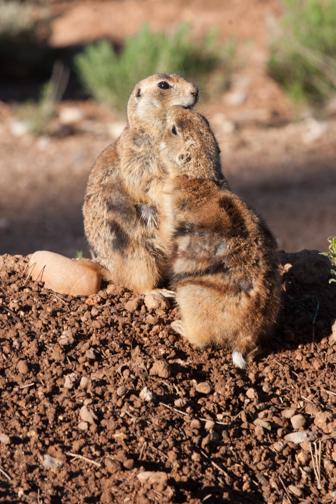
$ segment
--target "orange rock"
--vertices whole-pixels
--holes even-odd
[[[71,259],[56,253],[47,251],[37,251],[30,256],[30,273],[33,280],[44,281],[45,287],[60,293],[75,296],[88,296],[97,293],[100,288],[102,277],[100,266],[88,260],[79,260]]]

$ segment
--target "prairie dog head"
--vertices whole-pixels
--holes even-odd
[[[169,173],[174,176],[182,175],[186,175],[193,178],[206,178],[211,179],[218,178],[220,171],[220,151],[217,142],[206,118],[201,115],[179,107],[173,107],[167,112],[166,124],[166,128],[160,144],[160,151],[161,159]]]
[[[198,89],[193,83],[189,82],[182,77],[176,74],[154,74],[136,84],[129,98],[127,109],[128,119],[130,127],[134,127],[139,123],[147,123],[156,127],[162,127],[164,123],[167,110],[174,105],[178,105],[182,107],[191,108],[196,104],[198,97]]]

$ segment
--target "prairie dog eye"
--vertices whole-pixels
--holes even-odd
[[[175,125],[174,125],[171,130],[172,134],[177,135],[177,131]]]
[[[136,92],[136,95],[134,95],[138,98],[141,97],[141,90],[139,87]]]
[[[168,89],[171,87],[169,83],[166,81],[162,81],[158,83],[158,87],[161,89],[167,90]]]

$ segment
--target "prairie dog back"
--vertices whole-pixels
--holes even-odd
[[[181,313],[181,320],[173,326],[193,344],[200,347],[210,344],[227,344],[233,352],[233,362],[239,367],[245,367],[245,356],[254,351],[262,337],[270,335],[277,318],[280,304],[280,281],[276,258],[276,246],[274,238],[264,222],[236,195],[224,188],[218,179],[216,169],[218,161],[208,122],[197,114],[174,107],[168,114],[167,127],[161,146],[169,176],[167,189],[166,206],[170,207],[172,227],[172,284],[176,289],[176,297]]]

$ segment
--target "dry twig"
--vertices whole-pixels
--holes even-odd
[[[11,478],[7,472],[5,471],[0,467],[0,474],[1,474],[9,481],[11,481]]]
[[[75,459],[79,459],[96,466],[97,467],[101,467],[101,464],[93,460],[79,454],[77,454],[70,452],[66,452],[66,456],[67,455]]]
[[[210,418],[198,417],[190,414],[178,409],[171,406],[165,403],[161,402],[159,404],[171,410],[184,416],[186,416],[190,418],[194,418],[198,420],[203,422],[207,422],[209,421],[219,425],[227,426],[231,424],[231,422],[229,423],[222,422],[214,420]]]
[[[220,466],[215,462],[202,450],[200,451],[203,456],[218,470],[223,474],[226,476],[229,476],[227,472]]]
[[[321,457],[322,449],[321,441],[310,443],[309,446],[312,459],[312,461],[315,477],[316,477],[317,485],[318,490],[321,490],[322,486],[321,485]],[[313,451],[312,447],[313,445],[314,449]]]
[[[290,502],[291,503],[292,503],[292,499],[283,480],[279,474],[279,480]]]
[[[20,318],[16,316],[15,312],[9,308],[5,306],[2,304],[1,303],[0,308],[1,308],[11,315],[16,322],[20,322]]]

